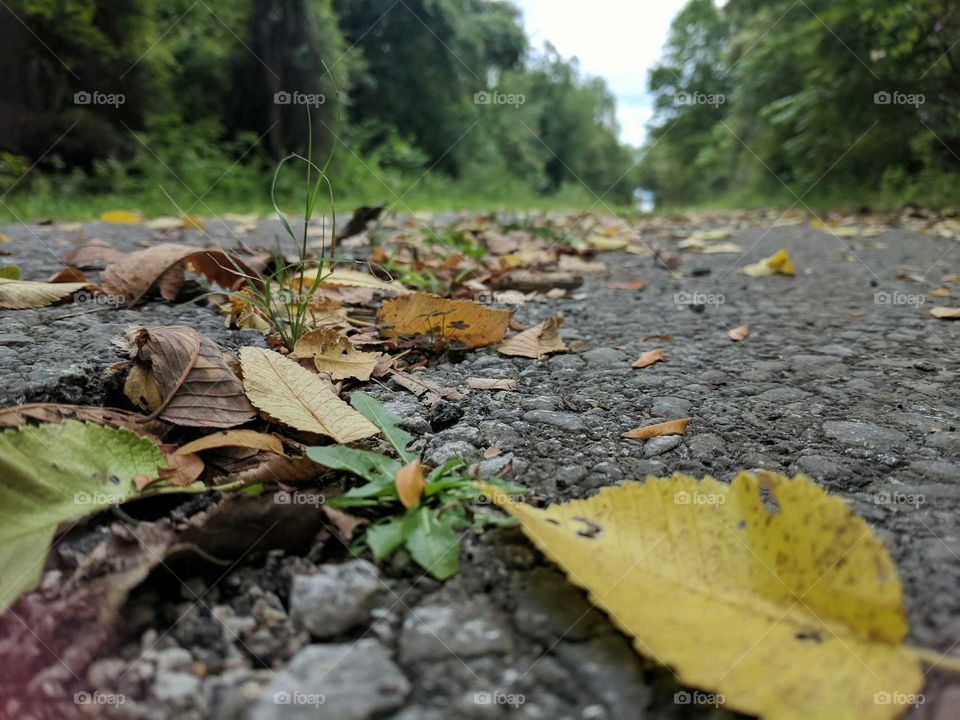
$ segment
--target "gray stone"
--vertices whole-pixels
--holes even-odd
[[[930,447],[933,447],[941,450],[946,454],[960,457],[960,432],[950,432],[943,431],[929,434],[926,438],[925,444]]]
[[[25,335],[17,333],[0,333],[0,345],[7,346],[25,345],[33,343],[33,339]]]
[[[474,657],[498,653],[508,653],[512,648],[512,635],[506,618],[490,604],[485,596],[470,600],[430,599],[416,606],[404,621],[399,644],[401,660],[405,663],[427,660],[441,660],[453,657]]]
[[[608,347],[598,347],[582,353],[580,357],[588,363],[588,365],[599,368],[618,366],[623,366],[625,370],[629,368],[628,357],[621,351]]]
[[[168,702],[181,700],[193,696],[198,690],[200,683],[199,678],[195,675],[183,672],[164,672],[156,675],[152,689],[152,693],[157,699]]]
[[[451,441],[431,447],[425,455],[424,460],[427,465],[434,466],[440,466],[452,459],[459,458],[469,461],[477,459],[480,455],[479,449],[470,443],[462,441]]]
[[[630,718],[634,720],[641,720],[645,715],[644,709],[650,701],[650,690],[645,683],[642,663],[625,638],[619,635],[605,635],[584,643],[561,642],[555,650],[561,661],[590,692],[608,707],[613,718]]]
[[[248,720],[367,720],[400,707],[410,690],[409,682],[390,657],[386,648],[376,640],[364,639],[356,643],[310,645],[299,651],[282,671],[278,672],[246,716]]]
[[[534,410],[524,413],[523,420],[529,423],[547,424],[571,432],[582,432],[586,430],[586,427],[579,415],[568,412],[560,412],[545,410]]]
[[[685,417],[689,414],[692,403],[688,400],[672,397],[659,397],[654,399],[653,405],[651,411],[654,416],[659,417],[675,419]]]
[[[359,625],[366,624],[372,611],[385,587],[379,578],[379,572],[376,566],[364,560],[352,560],[342,564],[320,566],[315,575],[296,575],[293,579],[290,596],[290,616],[294,623],[318,638],[329,638],[343,633]]]
[[[823,429],[826,436],[842,444],[874,450],[888,450],[905,445],[907,441],[907,436],[896,430],[871,423],[855,421],[828,421],[823,423]]]
[[[646,458],[658,456],[675,449],[682,443],[682,438],[676,434],[672,436],[662,436],[653,438],[645,442],[643,450]]]
[[[723,438],[716,434],[712,433],[704,433],[693,436],[687,439],[687,446],[695,458],[702,459],[711,459],[719,455],[724,450],[725,446]]]
[[[831,477],[835,477],[844,473],[844,468],[833,459],[825,456],[817,455],[802,456],[797,462],[802,470],[815,478]]]
[[[944,482],[955,483],[960,479],[960,465],[942,461],[915,461],[910,464],[910,469],[921,475],[926,479]]]
[[[104,689],[114,687],[119,678],[130,668],[130,663],[119,658],[106,658],[92,662],[87,669],[87,677],[91,685],[95,688]]]
[[[470,469],[471,476],[475,473],[482,479],[489,479],[505,472],[511,465],[514,459],[513,454],[509,453],[485,459],[471,466]]]
[[[465,442],[478,447],[483,445],[483,440],[480,430],[474,427],[462,423],[440,432],[435,441],[440,440],[444,442],[460,441]]]
[[[515,591],[516,603],[513,617],[515,627],[521,632],[549,644],[564,638],[575,641],[584,640],[598,633],[605,623],[601,614],[588,602],[584,593],[571,584],[556,570],[541,567],[518,577]]]

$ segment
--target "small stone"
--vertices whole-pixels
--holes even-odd
[[[610,709],[611,717],[642,719],[650,698],[650,690],[645,683],[642,663],[627,641],[619,635],[606,635],[581,643],[562,642],[555,648],[560,659],[594,696]]]
[[[960,432],[948,432],[943,431],[929,434],[926,439],[926,446],[933,447],[941,450],[946,454],[954,456],[960,456]]]
[[[152,692],[158,700],[170,702],[192,697],[198,690],[200,683],[199,679],[195,675],[183,672],[158,673],[154,681]]]
[[[362,560],[353,560],[337,565],[322,565],[315,575],[294,575],[290,596],[290,615],[295,624],[308,631],[316,638],[327,638],[339,635],[359,625],[366,624],[384,586],[379,577],[379,571],[372,563]]]
[[[512,638],[509,626],[502,614],[494,609],[484,596],[474,600],[450,601],[427,601],[416,606],[404,621],[400,641],[400,656],[404,664],[424,660],[440,660],[455,657],[474,657],[498,653],[508,653],[512,648]]]
[[[263,691],[247,715],[248,720],[368,720],[399,708],[410,691],[410,683],[392,660],[387,649],[377,640],[363,639],[356,643],[310,645],[300,650]]]
[[[31,344],[34,341],[30,337],[22,334],[14,333],[0,333],[0,345],[5,346],[14,346]]]
[[[935,481],[949,483],[955,483],[957,478],[960,477],[960,465],[942,461],[915,461],[910,464],[910,469],[919,474],[925,479]]]
[[[514,625],[523,633],[549,644],[565,638],[575,641],[584,640],[598,633],[605,623],[600,613],[591,606],[582,592],[565,580],[563,576],[555,570],[541,567],[519,576],[516,591],[516,608],[514,612]]]
[[[654,399],[651,412],[653,416],[667,418],[679,418],[686,417],[689,413],[692,404],[691,401],[680,398],[670,397],[658,397]]]
[[[87,669],[87,677],[91,685],[95,688],[99,688],[103,689],[113,687],[130,666],[130,663],[118,658],[106,658],[92,662]]]
[[[834,477],[844,474],[844,468],[833,459],[825,456],[817,455],[808,455],[800,458],[797,462],[801,469],[815,478]]]
[[[605,347],[598,347],[582,353],[580,357],[584,359],[590,365],[597,367],[609,367],[623,365],[625,369],[629,366],[627,362],[627,356],[622,352],[613,348]]]
[[[713,433],[704,433],[692,437],[687,440],[687,446],[695,458],[703,460],[708,459],[712,459],[721,454],[724,449],[725,444],[722,437]]]
[[[828,421],[823,423],[824,433],[830,438],[842,444],[874,450],[887,450],[903,446],[907,441],[907,437],[902,433],[896,430],[865,422],[851,421]]]
[[[682,438],[676,434],[672,436],[664,436],[652,438],[646,442],[644,448],[644,457],[653,457],[658,456],[675,449],[681,444]]]
[[[432,406],[429,413],[428,418],[430,425],[434,432],[438,432],[456,423],[463,417],[464,411],[460,406],[449,401],[441,399]]]
[[[426,453],[424,459],[425,463],[430,466],[438,467],[452,459],[459,458],[469,462],[478,459],[480,455],[480,450],[475,446],[467,442],[461,441],[451,441],[441,444],[432,446]]]
[[[171,647],[158,652],[155,659],[156,668],[158,676],[164,673],[180,671],[187,671],[191,670],[194,662],[192,655],[188,650],[180,647]]]
[[[545,424],[557,427],[570,432],[582,432],[587,429],[581,418],[575,413],[544,410],[534,410],[524,413],[523,420],[530,423],[534,423]]]

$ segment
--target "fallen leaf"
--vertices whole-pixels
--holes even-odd
[[[67,267],[59,271],[49,278],[47,282],[52,283],[79,283],[90,284],[84,273],[77,269],[72,267]]]
[[[727,334],[729,338],[734,341],[737,342],[744,340],[749,335],[750,325],[743,325],[730,329]]]
[[[949,289],[945,287],[941,287],[928,291],[928,295],[935,297],[949,297],[950,293]]]
[[[160,405],[152,409],[162,419],[175,425],[226,428],[242,424],[254,418],[256,413],[245,396],[240,381],[227,365],[220,349],[214,342],[186,326],[136,328],[129,332],[132,358],[154,376]]]
[[[467,378],[466,383],[471,389],[484,390],[498,390],[511,391],[516,389],[517,385],[517,381],[513,379],[470,378]]]
[[[754,277],[761,277],[779,274],[787,275],[791,276],[795,274],[795,269],[785,249],[781,249],[774,254],[755,263],[746,266],[741,269],[745,274]]]
[[[74,283],[50,283],[0,278],[0,309],[27,309],[45,307],[68,298],[77,292],[94,287],[89,283],[84,282]]]
[[[709,245],[700,251],[703,254],[735,254],[743,252],[742,246],[731,242],[721,243]]]
[[[619,628],[634,637],[636,650],[672,668],[682,683],[721,695],[727,709],[772,720],[844,718],[890,720],[901,715],[922,687],[920,652],[900,645],[908,630],[897,571],[883,545],[863,519],[853,515],[842,499],[832,497],[805,476],[741,472],[729,486],[708,477],[701,481],[682,475],[602,489],[594,498],[538,509],[492,491],[490,496],[518,520],[529,538],[610,614]],[[779,508],[769,511],[760,492],[765,485]]]
[[[202,230],[206,227],[204,223],[200,218],[185,214],[180,216],[177,227],[181,229],[195,229]]]
[[[100,215],[100,221],[105,223],[114,224],[138,224],[142,222],[142,216],[138,213],[122,210],[106,211]]]
[[[851,317],[857,319],[867,316],[865,311],[855,311],[851,313]]]
[[[426,483],[419,459],[415,459],[399,469],[395,476],[395,486],[401,503],[408,509],[416,506],[419,502]]]
[[[644,440],[659,436],[684,434],[687,426],[691,419],[687,418],[668,421],[642,427],[623,433],[623,437],[633,439],[640,439]]]
[[[62,261],[65,265],[83,268],[97,268],[118,262],[129,254],[114,247],[104,240],[94,239],[76,248],[63,257]]]
[[[235,429],[210,434],[183,445],[175,453],[179,455],[196,453],[211,449],[227,447],[237,447],[265,451],[283,455],[284,451],[282,442],[276,436],[251,430]]]
[[[499,448],[495,447],[490,447],[483,451],[482,456],[485,459],[490,459],[501,455],[503,451]]]
[[[299,430],[332,437],[336,442],[344,444],[376,435],[379,431],[372,423],[338,397],[331,384],[323,378],[303,368],[293,360],[272,351],[253,347],[245,347],[240,350],[240,359],[243,372],[243,384],[249,399],[259,409],[276,420]]]
[[[0,433],[0,497],[0,609],[5,609],[24,591],[33,586],[41,574],[48,551],[58,525],[125,501],[138,493],[133,483],[136,476],[157,477],[159,467],[164,464],[163,456],[153,442],[126,429],[117,429],[69,420],[62,423],[9,429]]]
[[[960,308],[935,307],[930,310],[930,314],[939,319],[960,319]]]
[[[348,338],[335,329],[320,327],[307,332],[297,340],[292,355],[298,358],[312,358],[318,372],[327,373],[334,381],[351,378],[368,381],[382,353],[364,352],[356,349]]]
[[[134,364],[130,368],[124,383],[124,393],[133,404],[142,410],[152,413],[161,407],[163,399],[157,386],[157,380],[152,370],[144,364]]]
[[[397,281],[383,281],[368,273],[345,268],[335,268],[333,271],[325,270],[320,285],[340,286],[366,288],[393,295],[401,295],[413,292]],[[316,277],[318,269],[306,271],[301,277],[302,286],[310,287]]]
[[[377,318],[384,336],[390,338],[405,336],[426,336],[461,345],[467,348],[475,348],[499,342],[505,334],[512,315],[512,311],[491,308],[469,300],[450,300],[428,293],[418,292],[409,294],[384,302],[378,311]]]
[[[332,523],[343,540],[348,541],[352,540],[355,533],[358,528],[363,526],[369,524],[369,520],[352,515],[342,510],[324,505],[320,507],[328,519]]]
[[[456,400],[461,398],[462,394],[454,388],[450,388],[444,387],[419,375],[405,372],[392,371],[388,374],[397,384],[413,393],[418,397],[422,396],[429,393],[441,398],[452,400]]]
[[[632,368],[644,368],[664,360],[664,355],[662,349],[656,349],[651,351],[643,352],[636,361],[632,364]]]
[[[21,270],[17,265],[7,265],[5,266],[0,266],[0,278],[11,280],[20,280],[22,275]]]
[[[159,470],[159,481],[164,481],[178,487],[185,487],[195,482],[204,471],[204,462],[198,455],[169,452],[164,455],[168,467]],[[151,482],[136,482],[137,489],[141,490]]]
[[[159,438],[169,430],[170,426],[158,420],[147,420],[144,416],[124,410],[114,408],[46,403],[36,403],[4,408],[0,408],[0,429],[18,427],[31,423],[58,423],[72,419],[115,428],[126,428],[145,436]]]
[[[101,276],[101,288],[103,292],[113,295],[119,302],[134,306],[170,268],[182,262],[187,268],[203,275],[211,282],[230,290],[238,288],[245,282],[240,273],[245,273],[255,278],[257,274],[238,258],[218,250],[199,250],[195,247],[171,243],[162,243],[145,250],[132,253],[105,268]]]
[[[609,289],[636,290],[643,290],[646,286],[646,282],[641,279],[633,279],[623,282],[612,282],[606,283],[605,287]]]
[[[562,272],[568,272],[580,275],[597,275],[602,276],[608,274],[609,268],[605,263],[597,261],[588,261],[574,255],[561,255],[558,261],[558,269]]]
[[[506,355],[542,359],[551,353],[567,351],[567,347],[562,340],[559,333],[559,328],[563,320],[563,315],[556,315],[502,342],[496,350],[500,353]]]
[[[380,216],[384,209],[383,205],[371,207],[363,206],[356,209],[347,223],[342,229],[336,232],[336,239],[338,242],[359,234],[364,231],[369,224],[375,222]]]
[[[673,342],[673,336],[668,334],[657,334],[645,336],[643,339],[644,342],[653,340],[665,342]]]

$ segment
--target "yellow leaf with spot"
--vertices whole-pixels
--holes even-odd
[[[761,277],[779,274],[791,276],[795,274],[795,269],[785,249],[781,249],[774,254],[760,261],[746,266],[742,268],[742,272],[753,277]]]
[[[673,668],[682,683],[722,696],[727,709],[774,720],[886,720],[900,716],[922,688],[921,658],[930,654],[900,645],[908,631],[900,582],[887,551],[862,518],[854,516],[847,505],[803,476],[741,472],[728,486],[708,476],[701,481],[681,474],[603,489],[594,497],[539,509],[516,501],[492,488],[482,488],[521,524],[527,536],[552,560],[560,565],[573,583],[588,590],[593,601],[608,612],[617,626],[634,638],[637,651]],[[778,508],[769,510],[760,488],[765,487]]]
[[[100,219],[103,223],[118,224],[138,224],[142,222],[142,216],[138,213],[122,210],[116,210],[114,211],[108,211],[101,214]]]
[[[416,292],[386,301],[379,309],[377,319],[381,326],[381,332],[385,337],[394,338],[405,336],[426,336],[445,343],[459,344],[467,348],[475,348],[499,342],[505,334],[512,316],[512,311],[491,308],[469,300],[450,300],[428,293]]]

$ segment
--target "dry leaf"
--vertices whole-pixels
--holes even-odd
[[[609,289],[636,290],[643,290],[646,286],[646,282],[641,279],[633,279],[623,282],[612,282],[606,283],[605,287]]]
[[[267,415],[289,426],[303,431],[332,437],[336,442],[344,444],[376,435],[379,431],[369,420],[341,400],[327,380],[303,368],[293,360],[272,351],[253,347],[244,347],[240,352],[244,387],[251,402]]]
[[[755,263],[746,266],[742,268],[742,272],[753,277],[761,277],[779,274],[787,275],[791,276],[795,274],[795,269],[785,249],[781,249],[774,254]]]
[[[514,379],[501,379],[479,378],[467,378],[466,382],[469,388],[480,390],[498,390],[511,391],[516,389],[518,382]]]
[[[632,368],[644,368],[664,360],[665,358],[662,349],[656,349],[651,351],[643,352],[636,361],[632,364]]]
[[[903,714],[922,687],[920,652],[900,645],[908,632],[900,582],[886,549],[863,519],[855,516],[841,499],[832,497],[805,476],[740,473],[729,486],[708,477],[700,481],[683,475],[602,489],[594,498],[538,509],[490,489],[489,496],[519,520],[527,536],[551,559],[564,568],[572,582],[588,590],[592,600],[607,611],[620,629],[634,637],[636,650],[672,668],[682,682],[723,697],[727,709],[772,720],[830,719],[890,720]],[[768,488],[778,507],[768,511],[760,486]]]
[[[139,434],[155,439],[166,434],[171,427],[159,420],[145,421],[144,416],[125,410],[103,407],[36,403],[4,408],[0,408],[0,428],[19,427],[30,422],[39,423],[58,423],[71,419],[118,428],[127,428]]]
[[[100,221],[105,223],[114,224],[138,224],[142,222],[142,217],[139,213],[121,210],[103,212],[100,216]]]
[[[182,455],[195,453],[216,448],[235,447],[265,451],[283,455],[284,451],[282,442],[275,436],[251,430],[239,429],[217,432],[203,437],[188,443],[178,449],[175,454]]]
[[[157,384],[156,378],[149,366],[142,364],[134,364],[130,368],[124,383],[124,393],[133,404],[142,410],[152,413],[161,407],[162,399]]]
[[[77,292],[94,287],[90,283],[82,282],[52,283],[18,280],[0,278],[0,309],[25,309],[45,307],[68,298]]]
[[[928,291],[927,294],[933,297],[948,297],[950,294],[950,290],[945,287],[941,287]]]
[[[343,540],[348,541],[352,540],[354,534],[359,527],[369,524],[369,520],[352,515],[342,510],[330,507],[327,504],[320,507],[326,516],[333,524]]]
[[[563,315],[556,315],[506,340],[497,347],[498,352],[505,355],[542,359],[551,353],[567,351],[567,347],[562,340],[559,333],[559,328],[563,320]]]
[[[395,486],[401,503],[408,509],[418,504],[426,483],[419,459],[415,459],[397,470],[395,477]]]
[[[244,395],[241,383],[224,361],[223,353],[217,345],[191,328],[182,326],[137,328],[131,332],[132,344],[131,351],[135,360],[149,370],[155,378],[157,391],[161,399],[159,407],[153,409],[162,419],[177,425],[197,427],[231,427],[242,424],[254,418],[256,413]]]
[[[307,332],[296,341],[292,356],[299,358],[312,358],[318,372],[328,373],[333,380],[339,380],[351,378],[368,381],[382,353],[364,352],[356,349],[348,338],[335,329],[321,327]]]
[[[749,325],[742,325],[729,330],[727,334],[730,339],[736,342],[744,340],[749,334],[750,329]]]
[[[597,261],[588,261],[578,256],[565,254],[560,256],[558,263],[558,269],[562,272],[574,273],[580,275],[594,275],[603,276],[608,274],[609,268],[605,263]]]
[[[393,295],[400,295],[412,292],[400,283],[395,281],[383,281],[368,273],[344,268],[335,268],[333,271],[325,270],[320,286],[340,286],[366,288]],[[309,288],[317,276],[317,269],[306,271],[301,277],[301,283]]]
[[[169,468],[160,468],[158,481],[165,481],[173,485],[180,487],[188,486],[197,480],[203,472],[205,466],[203,460],[195,454],[182,454],[171,452],[165,452],[165,459]],[[137,489],[141,490],[151,483],[137,483]]]
[[[855,311],[851,313],[851,317],[857,319],[867,316],[865,311]]]
[[[960,308],[935,307],[930,310],[930,314],[939,319],[960,319]]]
[[[461,393],[453,388],[444,387],[419,375],[404,372],[392,371],[389,375],[397,384],[413,393],[418,397],[428,394],[433,395],[438,398],[444,398],[450,400],[457,400],[463,397]]]
[[[209,280],[227,289],[235,289],[244,283],[241,272],[256,277],[257,273],[237,258],[218,250],[199,250],[195,247],[171,243],[162,243],[145,250],[133,253],[107,267],[101,275],[102,290],[115,296],[121,302],[131,305],[136,304],[171,267],[184,262],[187,268],[203,275]]]
[[[665,342],[673,342],[674,339],[672,335],[668,334],[655,334],[646,336],[641,339],[645,342],[653,340]]]
[[[499,342],[504,337],[513,311],[494,309],[469,300],[449,300],[429,293],[417,292],[386,301],[376,315],[383,335],[390,338],[405,336],[426,336],[461,345],[467,348],[475,348]]]
[[[640,439],[644,440],[659,436],[684,434],[687,426],[691,419],[687,418],[668,421],[634,429],[623,434],[623,437],[633,439]]]
[[[49,278],[47,282],[52,283],[78,283],[91,285],[84,273],[77,269],[72,267],[67,267],[59,271]]]

